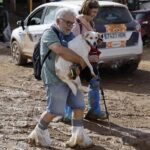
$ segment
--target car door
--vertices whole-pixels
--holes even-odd
[[[35,45],[39,40],[43,33],[46,29],[50,28],[51,24],[54,23],[55,18],[55,14],[57,10],[58,7],[56,6],[49,6],[45,8],[43,8],[45,7],[41,8],[35,12],[34,13],[34,14],[29,17],[27,22],[27,26],[25,30],[26,34],[25,39],[24,48],[26,49],[26,53],[28,56],[28,54],[32,56]]]
[[[41,35],[45,29],[43,26],[42,18],[44,14],[44,12],[46,8],[45,7],[41,7],[43,8],[40,8],[29,15],[27,19],[26,18],[26,23],[25,23],[26,25],[24,31],[24,47],[23,51],[28,55],[31,56],[33,52],[35,44],[37,43]]]

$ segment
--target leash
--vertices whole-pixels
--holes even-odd
[[[104,91],[101,85],[103,85],[101,83],[101,79],[99,71],[99,67],[97,64],[97,70],[99,78],[100,85],[100,89],[103,101],[104,101],[104,105],[107,117],[108,121],[108,123],[111,136],[112,134],[111,125],[108,111],[105,98]]]

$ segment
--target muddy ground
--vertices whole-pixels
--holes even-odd
[[[86,131],[94,141],[94,146],[88,150],[150,150],[150,47],[144,48],[144,53],[142,61],[139,66],[139,69],[132,75],[122,75],[115,73],[102,73],[102,81],[107,105],[110,115],[110,121],[112,132],[110,134],[109,126],[107,120],[103,121],[91,122],[84,120]],[[31,63],[23,67],[19,66],[15,66],[12,62],[10,54],[10,49],[0,46],[0,150],[47,150],[39,147],[32,147],[26,143],[26,138],[35,126],[41,113],[42,113],[45,108],[45,104],[44,89],[42,82],[35,80],[33,76],[32,67]],[[65,150],[64,142],[69,139],[70,135],[70,126],[60,122],[58,123],[51,123],[49,127],[49,131],[52,139],[52,150]],[[85,98],[87,96],[85,93]]]

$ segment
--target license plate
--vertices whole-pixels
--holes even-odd
[[[124,32],[116,32],[118,33],[112,32],[114,33],[105,33],[103,34],[104,40],[118,39],[121,39],[119,40],[126,38],[126,33]]]

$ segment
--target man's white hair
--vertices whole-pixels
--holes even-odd
[[[67,15],[76,17],[77,13],[75,13],[75,11],[69,8],[62,8],[58,10],[55,16],[55,20],[60,19],[58,18],[63,18]]]

